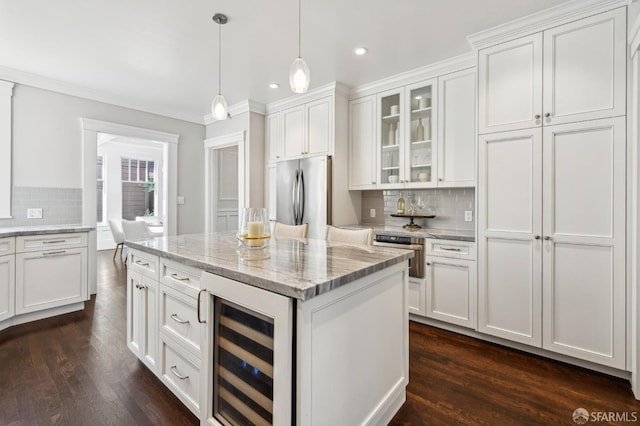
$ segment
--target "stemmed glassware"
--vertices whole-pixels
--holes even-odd
[[[419,211],[419,213],[421,213],[425,206],[423,199],[421,196],[418,196],[415,201],[417,207]]]

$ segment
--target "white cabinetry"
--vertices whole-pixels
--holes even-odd
[[[282,156],[281,135],[281,121],[280,112],[276,112],[268,115],[265,118],[265,124],[266,142],[268,153],[268,163],[270,164],[279,160]]]
[[[479,331],[617,368],[625,368],[625,120],[620,117],[548,127],[542,136],[541,128],[481,136],[479,143],[479,168],[478,215],[480,258],[479,267]]]
[[[476,284],[475,243],[471,242],[438,240],[434,241],[426,240],[426,316],[435,319],[458,325],[475,329],[477,320],[476,311],[476,304],[477,289]]]
[[[438,134],[437,143],[438,163],[437,168],[438,186],[449,187],[475,187],[475,151],[475,112],[476,98],[475,94],[476,80],[476,73],[474,68],[448,74],[438,78],[438,123],[437,128]]]
[[[333,123],[333,95],[290,108],[281,110],[283,160],[287,160],[306,156],[321,155],[332,155],[334,134]],[[272,121],[277,119],[270,116],[271,120],[270,127],[275,128],[278,124]],[[270,146],[273,138],[271,129],[269,129]]]
[[[200,299],[200,281],[202,271],[170,260],[160,259],[160,293],[159,308],[160,369],[159,374],[161,379],[174,394],[197,416],[201,416],[202,369],[201,365],[202,353],[206,338],[206,328],[204,324],[204,315],[199,307],[205,304]]]
[[[157,257],[129,248],[129,268],[127,276],[127,346],[138,358],[146,364],[151,371],[157,374],[158,366],[158,262]]]
[[[15,244],[15,237],[9,237],[0,239],[0,321],[6,320],[14,316],[15,296],[15,258],[14,254]]]
[[[373,95],[361,98],[349,102],[349,186],[351,190],[370,189],[374,189],[377,187],[376,170],[376,97]]]
[[[15,314],[24,314],[62,306],[84,302],[88,296],[87,253],[87,233],[74,233],[72,234],[21,236],[16,238],[16,289]]]
[[[425,316],[426,312],[425,304],[426,302],[426,286],[425,279],[410,277],[408,284],[408,312],[411,314]]]
[[[481,134],[623,115],[625,111],[626,93],[626,7],[614,10],[484,49],[479,52],[479,130]]]

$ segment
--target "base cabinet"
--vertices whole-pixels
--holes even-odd
[[[473,242],[438,240],[436,241],[427,241],[425,258],[426,266],[425,316],[445,322],[475,329],[477,324],[477,297],[475,247]]]
[[[410,277],[408,285],[408,310],[410,314],[420,315],[424,316],[426,313],[426,307],[425,309],[426,301],[426,283],[425,279],[416,278]]]
[[[15,292],[15,255],[6,255],[4,256],[0,256],[0,321],[6,320],[14,316]]]
[[[156,374],[158,364],[158,282],[135,271],[129,271],[127,282],[127,347]]]

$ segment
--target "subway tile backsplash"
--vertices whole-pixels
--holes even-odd
[[[82,224],[82,189],[78,188],[56,188],[34,187],[13,187],[11,209],[12,219],[0,219],[0,227],[29,226]],[[42,219],[27,219],[27,208],[42,208]]]
[[[416,219],[415,222],[421,226],[431,228],[449,230],[464,230],[473,231],[475,227],[475,188],[461,188],[439,189],[428,189],[395,191],[362,191],[362,224],[382,224],[394,226],[401,226],[407,224],[409,219],[399,218],[393,218],[389,215],[397,212],[397,202],[402,192],[407,209],[411,195],[415,198],[421,197],[425,206],[421,211],[416,208],[416,214],[433,214],[437,217],[430,219]],[[472,211],[472,221],[464,222],[465,211]],[[371,219],[370,214],[371,209],[376,209],[376,217]]]

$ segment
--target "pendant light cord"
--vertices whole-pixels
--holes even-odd
[[[219,74],[218,72],[219,82],[219,93],[217,94],[221,94],[221,25],[222,24],[218,23],[219,27],[219,39],[218,56]]]
[[[301,53],[301,0],[298,0],[299,4],[298,11],[299,12],[298,29],[299,36],[298,43],[298,55],[299,59],[301,56],[300,51]]]

